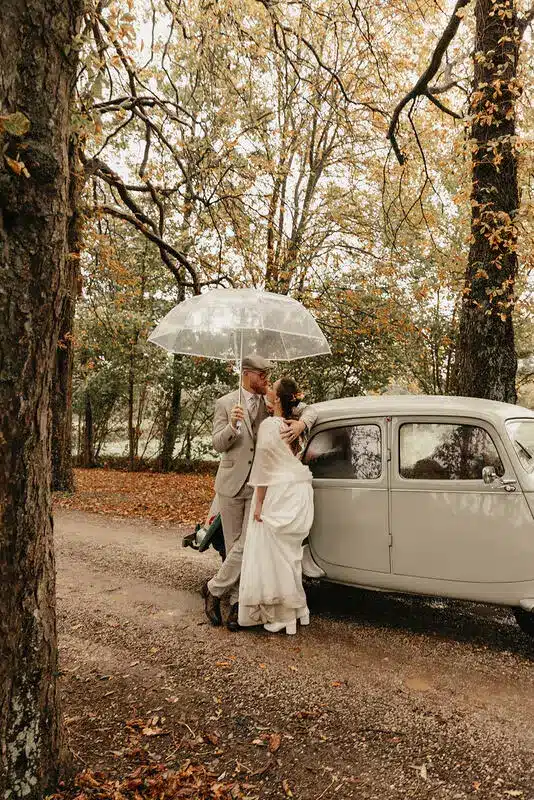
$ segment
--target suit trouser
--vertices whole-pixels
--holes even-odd
[[[226,549],[226,558],[216,575],[208,583],[208,589],[212,595],[220,598],[229,593],[229,600],[231,604],[237,603],[239,595],[239,583],[244,545],[248,523],[253,492],[252,488],[246,484],[235,497],[218,496]]]

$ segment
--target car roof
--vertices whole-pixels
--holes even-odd
[[[492,422],[515,418],[534,418],[534,411],[521,406],[484,399],[467,397],[431,395],[385,395],[349,397],[317,403],[314,407],[318,414],[317,424],[330,421],[360,416],[386,416],[423,415],[432,416],[443,413],[467,417],[474,416]]]

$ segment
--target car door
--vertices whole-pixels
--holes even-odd
[[[392,572],[396,574],[449,581],[500,583],[528,580],[534,577],[534,542],[531,513],[498,432],[487,422],[466,418],[425,417],[394,418],[392,425],[391,506]],[[483,466],[493,466],[499,476],[507,480],[517,479],[513,488],[503,486],[501,480],[487,486],[482,479]]]
[[[389,515],[386,422],[380,418],[366,418],[322,424],[313,434],[308,444],[303,460],[311,469],[313,477],[315,512],[313,527],[310,533],[310,545],[314,556],[329,578],[343,580],[350,576],[350,570],[364,570],[389,573],[390,569],[389,538]]]

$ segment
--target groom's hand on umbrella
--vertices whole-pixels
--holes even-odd
[[[286,427],[282,430],[281,435],[282,439],[289,444],[296,440],[302,434],[306,428],[306,426],[304,422],[300,420],[292,420],[286,422]]]
[[[234,429],[237,427],[237,423],[242,421],[244,418],[244,411],[241,405],[237,405],[232,408],[231,412],[230,417],[231,424]]]

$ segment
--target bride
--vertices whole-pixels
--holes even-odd
[[[281,439],[280,432],[292,415],[293,408],[300,403],[296,381],[290,378],[282,378],[275,383],[268,398],[273,408],[273,417],[265,419],[259,428],[255,458],[250,477],[249,484],[255,488],[244,548],[239,597],[239,625],[244,626],[263,624],[266,631],[275,632],[285,629],[287,634],[296,634],[297,618],[303,626],[309,624],[309,614],[302,582],[302,567],[303,541],[307,536],[313,520],[313,503],[312,476],[310,470],[300,462],[295,450]]]

